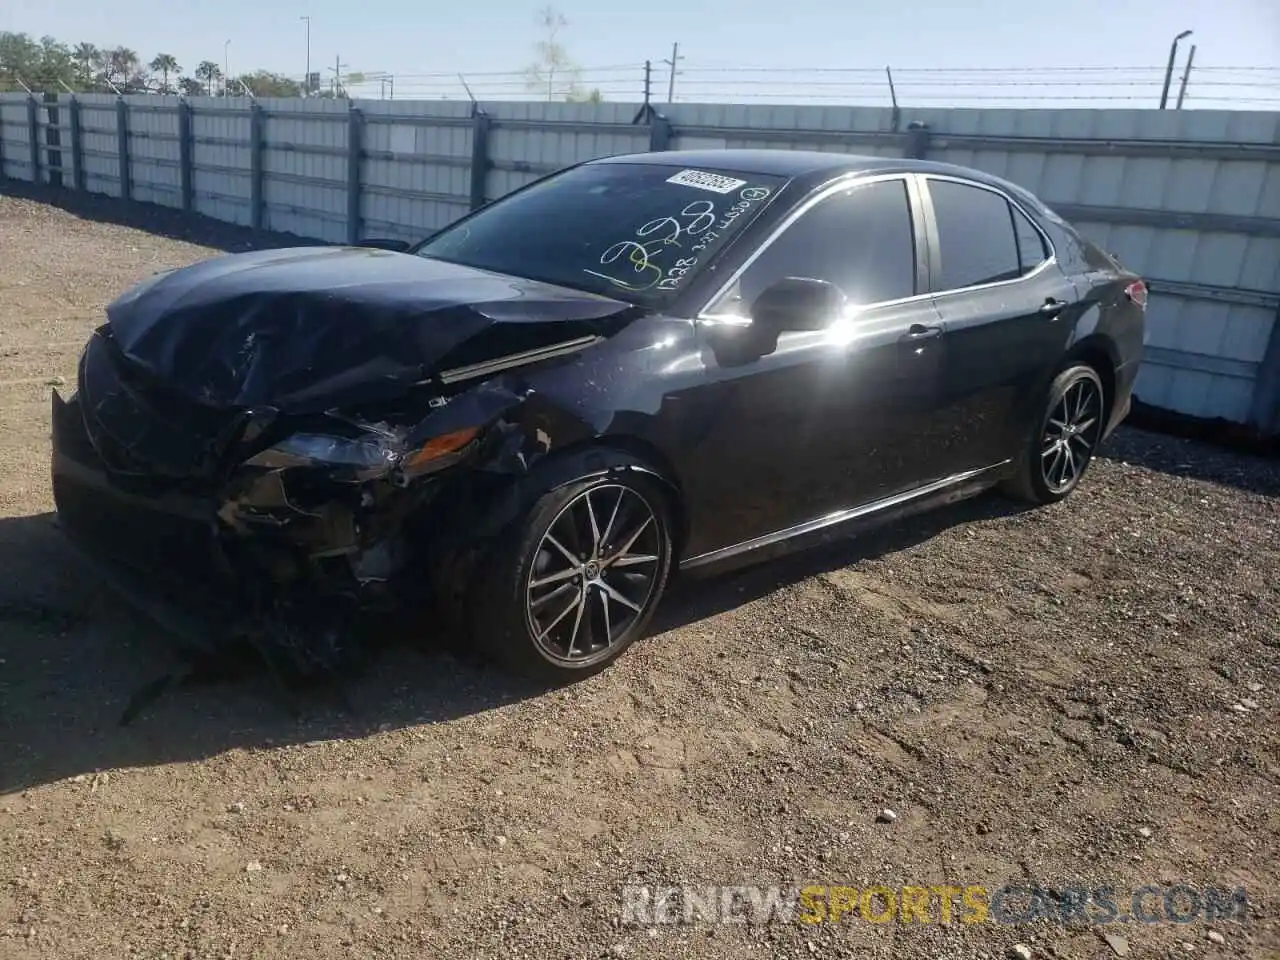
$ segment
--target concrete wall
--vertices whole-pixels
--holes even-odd
[[[1143,401],[1180,412],[1280,429],[1280,114],[1237,111],[926,109],[900,115],[887,108],[802,106],[675,104],[661,117],[640,116],[637,104],[486,103],[481,114],[459,101],[368,101],[70,96],[36,102],[37,171],[31,164],[29,100],[20,95],[0,95],[0,174],[191,210],[228,221],[337,243],[374,235],[417,238],[544,174],[592,157],[651,149],[764,147],[923,157],[975,167],[1023,184],[1150,280],[1150,343],[1137,388]]]

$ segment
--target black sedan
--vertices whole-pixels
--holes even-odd
[[[612,157],[575,166],[518,190],[419,243],[299,248],[225,256],[152,277],[114,302],[83,352],[74,396],[53,398],[53,487],[63,529],[115,584],[200,646],[253,636],[298,668],[342,662],[355,623],[375,609],[421,608],[425,622],[516,671],[563,680],[607,665],[642,634],[674,571],[717,571],[998,486],[1034,504],[1060,501],[1078,486],[1098,445],[1126,414],[1144,340],[1145,284],[1020,187],[972,170],[927,162],[786,151],[703,151]]]

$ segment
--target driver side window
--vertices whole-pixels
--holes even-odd
[[[721,300],[709,309],[712,314],[749,317],[752,304],[761,292],[786,277],[798,277],[825,280],[838,286],[852,303],[866,305],[913,296],[916,292],[914,233],[905,179],[894,179],[855,186],[822,200],[787,228],[745,272]]]

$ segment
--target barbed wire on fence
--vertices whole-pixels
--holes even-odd
[[[681,103],[806,103],[878,106],[1025,106],[1039,102],[1056,106],[1155,106],[1166,81],[1166,66],[1110,66],[900,67],[781,67],[695,64],[677,70],[674,101]],[[351,72],[341,91],[353,99],[591,100],[666,103],[667,71],[635,62],[570,69],[550,82],[533,83],[525,71],[425,72]],[[1187,79],[1186,106],[1261,108],[1280,103],[1280,66],[1197,65]],[[63,78],[6,76],[0,71],[0,90],[68,93]],[[302,86],[304,77],[281,75]]]

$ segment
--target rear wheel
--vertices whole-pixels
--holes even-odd
[[[471,636],[484,653],[511,672],[562,682],[590,675],[606,667],[643,634],[666,586],[672,555],[670,516],[666,494],[659,483],[646,473],[633,469],[639,463],[625,454],[609,452],[607,472],[558,484],[542,492],[530,510],[513,524],[491,554],[471,595]]]
[[[1061,372],[1051,384],[1038,428],[1018,464],[1018,473],[1004,488],[1015,497],[1034,503],[1047,504],[1063,500],[1075,490],[1085,474],[1103,434],[1107,402],[1102,381],[1096,371],[1088,364],[1073,364]]]

